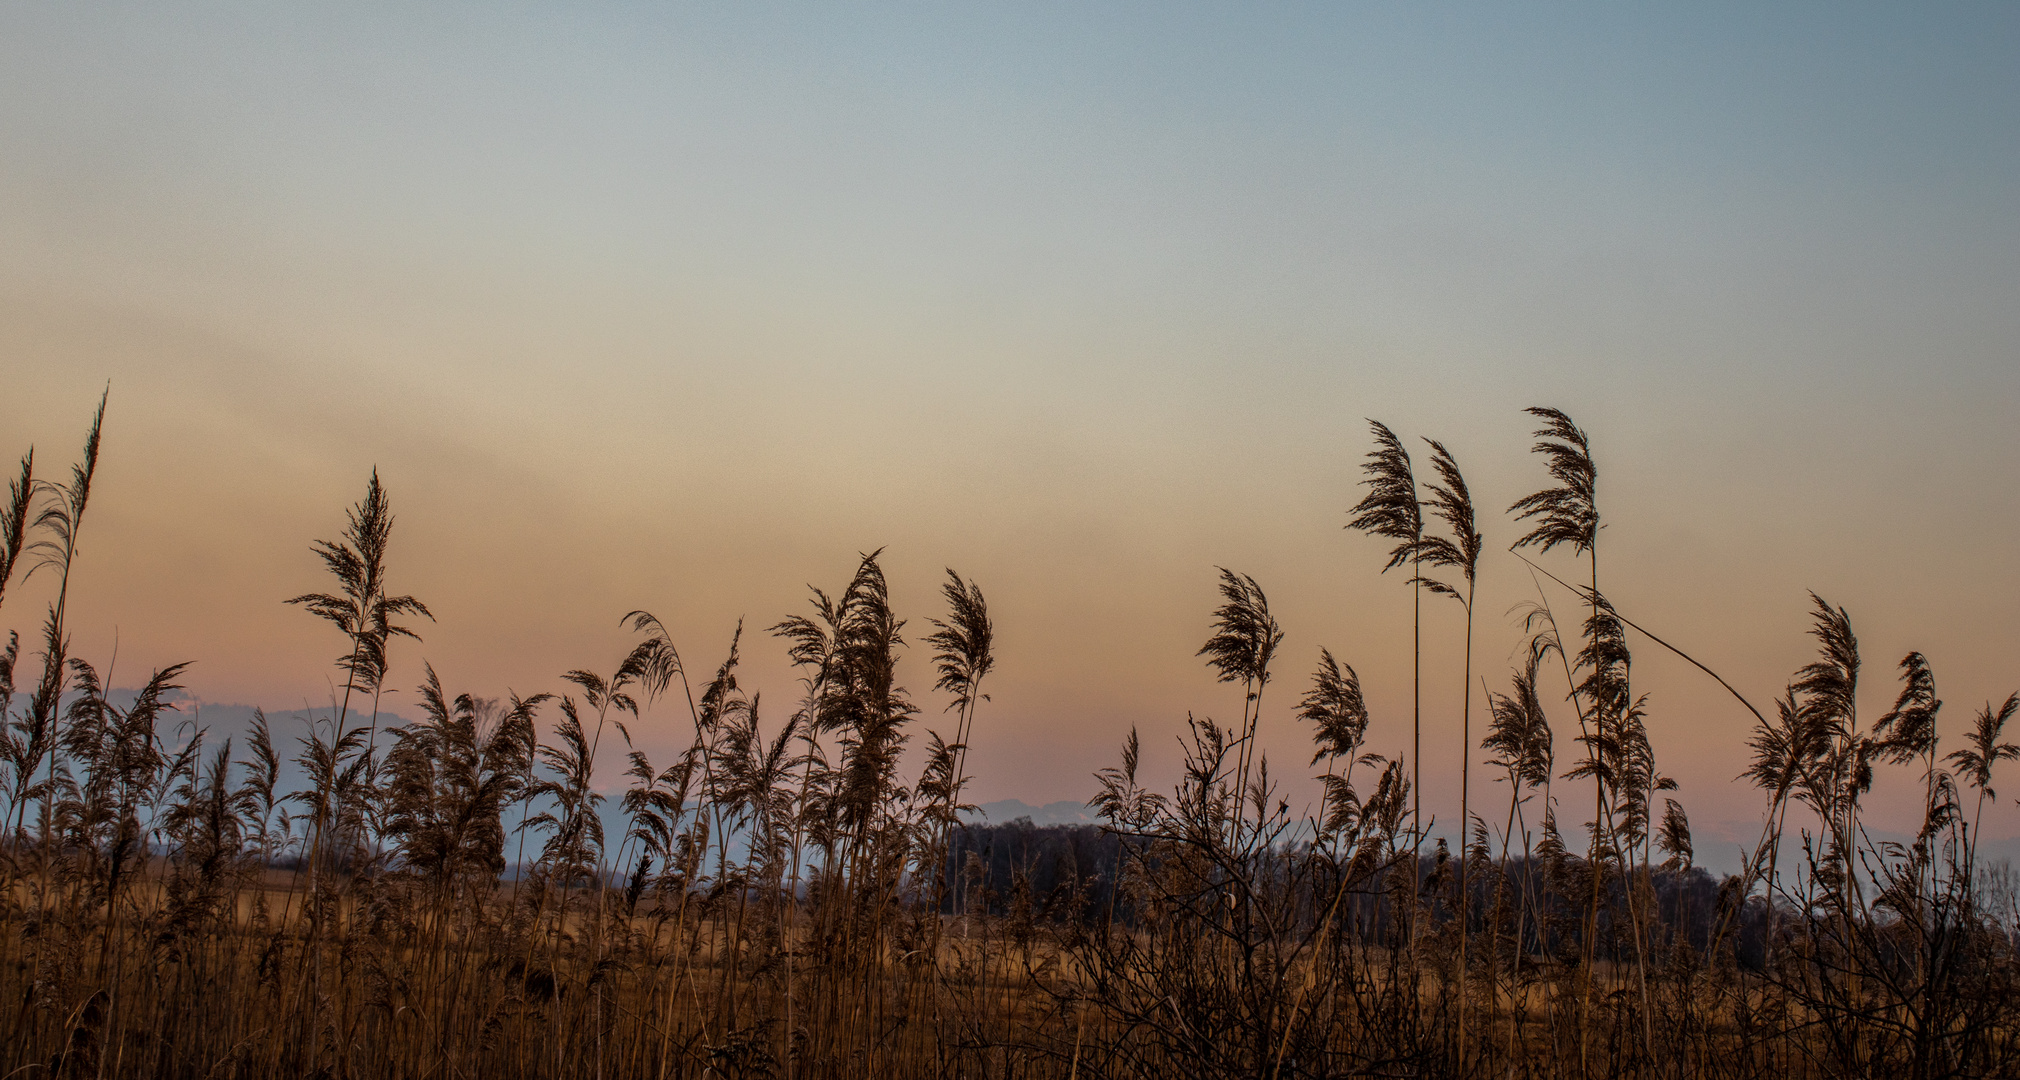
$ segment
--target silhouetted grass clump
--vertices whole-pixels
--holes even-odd
[[[1374,1076],[1994,1076],[2020,1073],[2020,880],[1978,867],[1978,824],[2002,763],[2020,757],[2005,733],[2020,696],[1980,709],[1948,749],[1930,660],[1909,653],[1891,709],[1861,718],[1859,645],[1846,609],[1812,598],[1817,653],[1764,713],[1720,679],[1758,724],[1739,769],[1766,797],[1763,826],[1741,872],[1721,879],[1694,865],[1690,825],[1656,754],[1661,728],[1632,677],[1636,641],[1676,651],[1616,610],[1599,587],[1597,475],[1590,438],[1559,410],[1531,409],[1550,485],[1514,503],[1516,553],[1568,547],[1577,571],[1529,562],[1542,582],[1504,690],[1473,684],[1474,585],[1489,553],[1469,489],[1445,444],[1428,441],[1435,480],[1421,497],[1405,443],[1381,423],[1350,527],[1393,541],[1384,569],[1409,567],[1412,590],[1463,605],[1465,693],[1457,758],[1463,813],[1457,843],[1429,836],[1420,809],[1421,707],[1404,753],[1373,749],[1359,674],[1325,648],[1301,697],[1268,696],[1287,637],[1257,580],[1224,568],[1200,657],[1240,693],[1238,721],[1185,718],[1181,776],[1167,789],[1140,776],[1137,733],[1096,777],[1098,826],[964,822],[967,751],[995,664],[992,616],[979,586],[949,570],[926,644],[944,719],[936,729],[901,677],[907,623],[892,610],[880,551],[767,631],[801,673],[792,701],[769,710],[739,679],[743,626],[710,663],[691,668],[668,625],[642,610],[624,617],[635,643],[607,666],[570,667],[543,693],[459,694],[423,662],[415,722],[384,726],[378,702],[427,605],[394,588],[392,502],[375,472],[338,538],[314,545],[335,586],[287,601],[330,623],[344,682],[326,714],[278,742],[262,713],[237,747],[181,717],[172,701],[184,664],[153,672],[130,700],[69,646],[65,604],[98,458],[102,400],[80,462],[63,482],[37,478],[30,453],[0,506],[0,602],[22,567],[55,580],[37,649],[11,634],[1,658],[0,1065],[6,1075],[211,1077]],[[1257,735],[1265,707],[1291,709],[1310,733],[1319,804],[1296,812]],[[1908,843],[1874,843],[1861,825],[1861,800],[1884,768],[1914,769],[1924,795],[1921,827]],[[633,737],[645,723],[678,731],[671,760],[652,761]],[[1478,755],[1502,794],[1476,814],[1469,768]],[[1580,808],[1559,805],[1559,786],[1576,781]]]

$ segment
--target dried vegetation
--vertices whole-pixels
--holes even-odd
[[[1983,708],[1943,751],[1934,676],[1921,653],[1907,655],[1893,707],[1862,721],[1858,645],[1845,609],[1814,600],[1817,652],[1765,714],[1732,691],[1758,721],[1745,770],[1768,809],[1745,870],[1721,880],[1693,866],[1689,825],[1658,765],[1647,700],[1631,683],[1632,642],[1671,648],[1616,611],[1599,588],[1597,474],[1586,435],[1561,411],[1532,409],[1550,486],[1513,504],[1516,553],[1567,548],[1580,570],[1546,570],[1506,692],[1472,686],[1472,598],[1485,544],[1456,461],[1431,442],[1435,481],[1421,497],[1406,444],[1380,423],[1351,528],[1394,541],[1385,568],[1408,568],[1411,590],[1465,607],[1466,746],[1431,749],[1465,778],[1464,844],[1428,839],[1419,806],[1420,725],[1407,753],[1375,753],[1358,674],[1325,649],[1302,698],[1266,697],[1285,636],[1256,580],[1224,569],[1203,657],[1220,681],[1241,688],[1239,721],[1187,718],[1182,777],[1156,791],[1139,776],[1136,733],[1098,780],[1098,830],[963,825],[966,754],[995,654],[981,589],[949,570],[927,645],[947,735],[928,728],[899,674],[906,624],[892,612],[879,552],[863,556],[847,583],[767,630],[802,673],[795,700],[771,710],[739,682],[740,626],[714,664],[691,669],[666,625],[645,611],[625,617],[637,644],[607,668],[573,670],[533,697],[457,695],[423,664],[417,721],[387,726],[379,708],[392,656],[430,611],[388,583],[392,507],[375,474],[340,538],[315,545],[335,588],[289,600],[337,630],[340,695],[304,732],[278,740],[261,715],[238,745],[198,728],[173,705],[180,664],[127,693],[69,647],[64,604],[97,465],[103,402],[69,480],[39,479],[25,457],[0,515],[0,585],[40,572],[56,582],[37,650],[10,636],[0,664],[0,809],[0,1071],[9,1076],[295,1077],[1218,1076],[1997,1076],[2020,1070],[2012,876],[1980,872],[1975,845],[2020,697]],[[1312,736],[1321,802],[1296,814],[1255,735],[1265,707],[1293,708]],[[1910,843],[1873,842],[1860,813],[1879,768],[1913,769],[1927,796]],[[633,740],[647,722],[686,748],[656,763]],[[1492,809],[1469,796],[1476,756],[1499,787]],[[1563,635],[1553,597],[1578,621]]]

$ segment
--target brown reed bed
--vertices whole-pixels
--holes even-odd
[[[1929,660],[1909,654],[1892,709],[1862,719],[1857,641],[1846,610],[1815,600],[1817,654],[1765,713],[1728,685],[1758,722],[1744,770],[1768,800],[1760,836],[1742,873],[1720,879],[1694,866],[1689,823],[1661,770],[1629,646],[1671,647],[1614,609],[1599,589],[1597,473],[1587,435],[1558,410],[1532,409],[1550,486],[1515,503],[1517,550],[1567,548],[1579,571],[1530,564],[1562,591],[1537,595],[1521,668],[1464,715],[1465,746],[1375,752],[1357,672],[1327,650],[1294,705],[1268,695],[1285,635],[1255,579],[1226,570],[1201,654],[1220,680],[1241,687],[1239,722],[1187,718],[1182,776],[1167,789],[1139,778],[1136,733],[1097,778],[1098,830],[964,824],[966,749],[994,662],[991,616],[979,587],[949,570],[927,644],[950,738],[929,729],[897,671],[907,643],[874,551],[843,586],[768,628],[803,676],[782,718],[738,682],[742,627],[718,662],[692,671],[660,619],[631,612],[635,644],[608,669],[566,671],[555,695],[455,695],[424,665],[418,721],[387,726],[377,712],[394,648],[408,648],[428,607],[390,585],[391,502],[375,474],[340,538],[315,545],[335,587],[291,600],[338,631],[342,693],[327,714],[278,739],[262,715],[236,743],[185,724],[171,703],[179,665],[122,696],[68,646],[64,600],[95,473],[104,402],[69,480],[38,479],[28,456],[0,515],[0,601],[22,565],[59,582],[35,651],[12,636],[0,667],[5,833],[0,839],[0,1076],[650,1077],[1999,1076],[2020,1072],[2013,882],[1980,871],[1975,841],[2020,697],[1977,711],[1947,749]],[[1349,525],[1387,539],[1415,594],[1464,606],[1469,685],[1473,586],[1488,547],[1456,460],[1437,442],[1426,500],[1404,441],[1378,423],[1368,489]],[[1255,733],[1265,707],[1292,708],[1310,730],[1323,801],[1294,815]],[[1879,768],[1914,769],[1925,791],[1923,823],[1910,844],[1873,843],[1861,826],[1861,799]],[[1457,849],[1425,835],[1415,791],[1424,763],[1447,753],[1465,781],[1465,831]],[[686,749],[655,764],[631,740],[648,709],[681,716]],[[608,806],[596,773],[615,746],[625,760],[623,794]],[[1473,802],[1469,763],[1485,751],[1498,805]],[[1566,778],[1585,782],[1575,812],[1552,792]]]

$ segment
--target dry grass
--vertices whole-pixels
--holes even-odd
[[[718,663],[691,673],[666,625],[643,611],[626,616],[638,642],[608,669],[567,671],[562,694],[500,700],[451,693],[424,667],[421,720],[389,729],[376,712],[392,657],[429,609],[389,586],[392,505],[375,475],[340,539],[316,544],[335,587],[293,600],[337,629],[343,696],[306,731],[221,740],[183,726],[169,701],[180,667],[158,671],[130,701],[68,650],[63,603],[97,464],[97,421],[69,481],[36,480],[29,458],[0,513],[0,598],[21,564],[60,580],[36,652],[12,639],[0,668],[5,832],[0,841],[0,1074],[208,1077],[1201,1076],[1995,1076],[2020,1070],[2013,914],[1986,895],[1972,848],[2018,701],[1984,709],[1946,757],[1928,661],[1911,654],[1892,710],[1861,720],[1857,643],[1845,610],[1816,601],[1818,655],[1759,724],[1746,767],[1771,804],[1746,872],[1722,881],[1692,867],[1689,825],[1659,768],[1646,699],[1630,685],[1630,631],[1656,643],[1598,591],[1596,476],[1588,438],[1561,412],[1532,409],[1553,486],[1514,504],[1533,529],[1516,544],[1585,557],[1585,584],[1537,596],[1524,669],[1485,705],[1481,745],[1434,749],[1464,763],[1486,750],[1509,802],[1470,823],[1460,851],[1425,839],[1415,809],[1420,756],[1370,753],[1358,675],[1327,651],[1296,711],[1310,726],[1325,799],[1309,817],[1293,818],[1255,735],[1284,635],[1255,579],[1226,570],[1202,656],[1242,697],[1239,723],[1190,720],[1183,775],[1169,791],[1139,781],[1135,733],[1098,780],[1102,835],[961,825],[966,743],[986,704],[994,634],[981,590],[950,571],[928,645],[951,739],[927,729],[897,670],[907,644],[875,552],[862,557],[847,584],[769,628],[804,676],[781,720],[738,682],[742,628]],[[1380,424],[1354,526],[1396,542],[1387,565],[1411,568],[1413,589],[1470,603],[1484,545],[1458,465],[1436,442],[1429,535],[1404,443]],[[1859,828],[1859,803],[1875,767],[1915,768],[1927,790],[1923,830],[1910,846],[1873,845]],[[650,709],[692,732],[675,760],[652,763],[630,738]],[[1571,776],[1595,793],[1583,828],[1561,829],[1554,785]],[[626,764],[623,794],[607,807],[597,773],[616,748]],[[1583,623],[1564,637],[1550,602],[1568,598]],[[307,780],[286,791],[283,755]],[[20,660],[41,670],[15,691]]]

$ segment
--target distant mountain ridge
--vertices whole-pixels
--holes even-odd
[[[1002,824],[1026,817],[1035,825],[1061,825],[1094,824],[1097,820],[1086,803],[1072,800],[1065,800],[1034,806],[1017,799],[1007,799],[980,805],[977,810],[966,815],[970,820],[982,821],[992,824]]]

